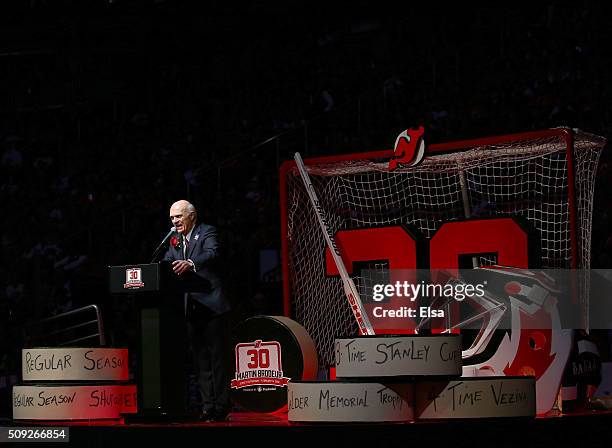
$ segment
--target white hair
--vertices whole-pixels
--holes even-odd
[[[188,213],[195,213],[197,216],[197,212],[195,207],[192,203],[188,202],[187,203],[185,209],[186,209]]]

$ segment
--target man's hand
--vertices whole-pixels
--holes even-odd
[[[172,266],[173,270],[177,275],[181,275],[187,271],[193,270],[193,264],[191,261],[187,260],[176,260],[172,262]]]

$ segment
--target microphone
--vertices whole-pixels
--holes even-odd
[[[172,233],[176,231],[176,227],[173,226],[161,242],[157,247],[154,252],[151,263],[154,263],[159,255],[159,253],[161,249],[165,244],[172,234]]]

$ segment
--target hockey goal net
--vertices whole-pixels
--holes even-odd
[[[304,160],[329,224],[333,231],[391,225],[408,225],[417,230],[428,239],[443,223],[468,217],[486,218],[508,216],[519,217],[526,222],[539,241],[540,268],[589,268],[591,249],[591,225],[596,167],[605,139],[576,130],[557,128],[548,130],[435,145],[430,146],[422,163],[415,167],[388,168],[393,151],[384,151]],[[325,263],[326,244],[295,164],[292,160],[280,167],[281,215],[285,312],[303,325],[313,338],[319,352],[321,367],[333,365],[334,338],[358,334],[358,329],[344,293],[341,278],[326,276]],[[360,292],[367,281],[356,269],[351,276]],[[369,268],[384,267],[384,259]]]

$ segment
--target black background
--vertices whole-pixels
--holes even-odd
[[[106,296],[106,266],[146,262],[169,227],[168,206],[177,199],[188,198],[198,207],[201,220],[217,225],[223,237],[227,279],[237,311],[236,320],[258,313],[277,314],[282,311],[279,271],[260,273],[259,257],[262,250],[279,251],[278,165],[298,150],[305,156],[390,149],[399,131],[422,122],[431,143],[569,125],[607,137],[611,133],[610,8],[595,1],[511,2],[500,7],[491,2],[429,3],[298,1],[224,1],[186,2],[167,0],[32,0],[0,2],[0,203],[3,216],[0,226],[0,376],[14,375],[24,325],[33,320],[91,303],[103,304],[112,344],[121,345],[130,339],[130,301],[114,302]],[[592,267],[609,268],[611,263],[609,150],[605,150],[600,164],[595,199]]]

